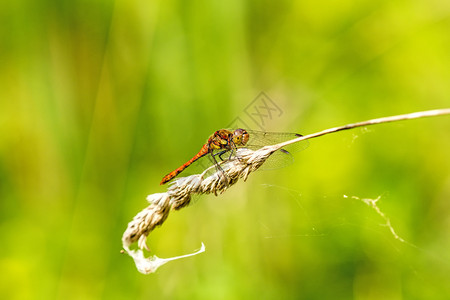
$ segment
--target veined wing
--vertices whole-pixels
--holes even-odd
[[[256,150],[265,146],[277,144],[283,142],[297,138],[301,136],[301,134],[293,133],[271,132],[256,131],[250,130],[246,130],[249,134],[249,141],[245,147],[250,148],[248,149]],[[282,148],[287,151],[293,153],[301,151],[305,149],[309,146],[309,142],[307,140],[299,142],[287,146]]]
[[[265,146],[277,144],[283,142],[297,138],[301,136],[300,134],[292,133],[270,132],[247,130],[249,134],[249,141],[245,147],[253,150],[257,150]],[[309,146],[309,142],[306,140],[299,142],[295,143],[282,148],[271,155],[261,168],[266,170],[271,169],[275,169],[283,167],[292,164],[294,160],[291,154],[297,152],[301,151],[305,149]]]

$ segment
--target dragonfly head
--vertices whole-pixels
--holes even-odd
[[[247,131],[239,128],[240,129],[236,129],[233,133],[233,141],[236,146],[245,146],[249,139],[249,135]]]

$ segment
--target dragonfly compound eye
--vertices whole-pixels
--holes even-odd
[[[241,146],[245,145],[248,141],[249,137],[249,135],[247,131],[243,129],[236,129],[233,134],[234,135],[233,140],[236,145]]]

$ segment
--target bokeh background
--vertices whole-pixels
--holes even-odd
[[[122,233],[133,216],[146,206],[146,195],[166,190],[159,183],[161,177],[195,154],[211,133],[239,119],[256,127],[247,113],[262,90],[282,111],[265,118],[265,130],[310,133],[338,125],[374,118],[450,106],[450,2],[441,0],[393,1],[191,1],[39,1],[1,1],[0,7],[0,299],[450,299],[450,117],[445,116],[363,128],[311,140],[308,149],[295,155],[295,164],[279,170],[255,173],[223,194],[198,197],[188,208],[171,213],[165,224],[150,235],[148,243],[154,254],[165,257],[187,254],[206,244],[205,254],[169,263],[150,276],[139,274],[130,258],[120,253]],[[380,214],[360,199],[381,197],[377,204],[399,238],[393,234]]]

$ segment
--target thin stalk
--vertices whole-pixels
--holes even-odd
[[[360,122],[345,125],[328,129],[318,132],[303,136],[284,142],[274,145],[273,146],[279,149],[288,145],[305,140],[345,130],[372,125],[385,123],[406,120],[428,117],[446,115],[450,114],[450,108],[441,109],[431,110],[399,115],[379,118]]]

